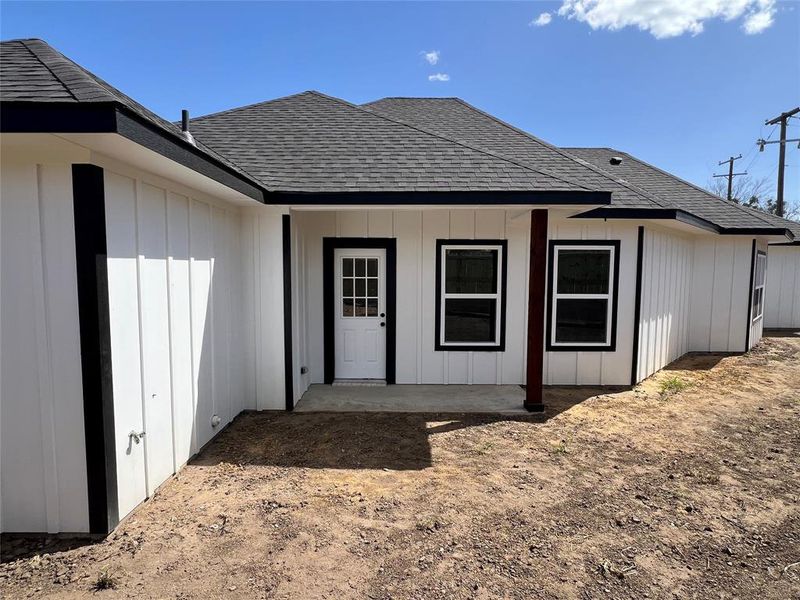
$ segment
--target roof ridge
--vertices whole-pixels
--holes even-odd
[[[29,39],[10,40],[10,42],[18,42],[43,66],[75,101],[79,101],[78,97],[73,92],[52,69],[39,55],[39,54],[30,47],[29,42],[39,42],[45,44],[44,40],[37,38],[27,38]]]
[[[529,133],[505,121],[472,105],[460,98],[454,98],[457,102],[505,127],[534,141],[545,147],[555,151],[566,158],[596,172],[602,176],[651,200],[663,208],[667,208],[662,203],[661,199],[643,190],[635,189],[635,186],[626,181],[618,179],[608,172],[585,161],[580,161],[554,145],[544,141]]]
[[[342,99],[334,97],[315,91],[309,92],[315,94],[323,98],[341,103],[351,108],[378,118],[407,127],[426,134],[492,157],[509,163],[526,170],[555,179],[573,185],[577,186],[588,191],[602,191],[600,190],[592,190],[584,185],[545,170],[534,168],[528,165],[487,149],[471,145],[461,140],[457,140],[444,135],[439,132],[433,131],[405,121],[391,117],[367,109],[360,105],[354,104]]]
[[[387,96],[382,98],[361,104],[362,107],[378,103],[384,100],[459,100],[459,98],[455,96],[445,97],[447,96]]]
[[[191,117],[189,121],[195,121],[218,116],[272,103],[304,95],[318,93],[313,90],[306,90],[306,91],[289,94],[279,97],[267,100],[263,100],[258,102],[210,113],[196,117]]]
[[[736,202],[730,201],[719,196],[699,186],[673,174],[669,173],[658,167],[631,155],[627,152],[612,148],[608,148],[609,150],[623,154],[632,160],[673,178],[708,196],[712,200],[719,201],[733,208],[736,208],[757,218],[766,224],[771,225],[775,224],[764,217],[764,211],[745,206]]]

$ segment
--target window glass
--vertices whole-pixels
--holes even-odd
[[[367,258],[367,275],[371,277],[377,277],[378,273],[378,258]]]
[[[555,343],[602,343],[606,342],[608,311],[608,299],[574,299],[562,298],[557,301],[555,332]]]
[[[342,317],[377,317],[379,313],[379,258],[348,258],[342,257],[342,264],[341,292],[342,298]]]
[[[445,289],[446,293],[461,294],[492,294],[497,292],[497,277],[498,251],[493,249],[466,248],[462,249],[446,249],[446,282]]]
[[[557,288],[557,294],[607,294],[609,290],[609,280],[611,256],[611,251],[602,249],[583,250],[579,249],[560,249],[558,253],[558,260],[557,271],[558,275]]]
[[[378,317],[378,298],[368,298],[367,301],[367,315],[365,316],[372,317]]]
[[[550,317],[548,350],[559,349],[570,350],[582,347],[601,350],[608,349],[614,346],[613,318],[616,270],[616,259],[619,241],[598,240],[598,241],[565,242],[551,244],[552,254],[551,267],[553,271],[550,287],[552,313]]]
[[[361,277],[365,276],[366,272],[366,259],[362,258],[354,258],[355,274],[357,277]]]
[[[757,255],[754,275],[752,297],[752,318],[755,320],[763,316],[764,292],[766,273],[766,264],[767,258],[764,253],[760,252]]]
[[[351,298],[343,298],[343,317],[350,317],[354,316],[354,300]]]
[[[445,342],[496,342],[497,299],[477,299],[447,298],[445,302],[444,314],[445,320],[444,334]]]

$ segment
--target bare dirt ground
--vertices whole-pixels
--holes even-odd
[[[800,337],[771,337],[746,356],[689,355],[632,390],[611,394],[589,389],[549,391],[547,416],[516,419],[480,416],[399,414],[249,414],[239,417],[215,442],[102,542],[4,540],[0,572],[0,596],[76,598],[94,594],[104,598],[555,598],[800,598]]]

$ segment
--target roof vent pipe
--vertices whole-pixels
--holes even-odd
[[[182,109],[182,135],[187,141],[193,145],[195,145],[195,141],[192,135],[189,131],[189,111],[186,109]]]

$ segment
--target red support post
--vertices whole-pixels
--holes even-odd
[[[547,254],[547,238],[548,210],[544,209],[531,210],[530,262],[529,267],[527,359],[526,396],[524,406],[529,412],[540,412],[544,410],[542,390],[543,376],[546,276]]]

